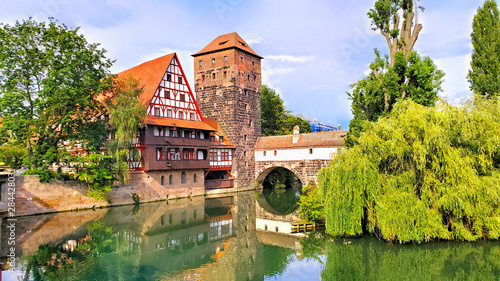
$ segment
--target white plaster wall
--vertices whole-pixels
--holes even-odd
[[[332,156],[337,153],[337,148],[331,147],[325,148],[312,148],[312,154],[310,154],[309,148],[291,149],[286,149],[266,150],[266,156],[264,156],[264,151],[260,150],[255,150],[255,161],[285,161],[304,160],[308,160],[325,159],[326,160],[334,158]],[[275,157],[274,152],[275,151],[277,152]]]
[[[265,219],[256,218],[256,229],[259,230],[263,230],[273,232],[276,232],[276,227],[278,227],[278,231],[277,232],[281,233],[290,234],[292,230],[292,224],[289,222],[280,221],[276,221]],[[267,226],[267,230],[265,228],[266,224]]]

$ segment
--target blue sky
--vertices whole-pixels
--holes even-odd
[[[385,40],[379,33],[372,31],[366,13],[373,6],[374,0],[341,1],[337,0],[297,1],[231,0],[185,1],[153,0],[134,1],[118,0],[48,0],[26,1],[0,1],[0,22],[10,23],[30,17],[46,20],[50,16],[71,27],[81,27],[81,31],[90,42],[99,43],[108,51],[107,56],[116,61],[111,71],[116,73],[151,59],[176,51],[193,89],[193,59],[190,55],[200,50],[219,35],[237,31],[259,55],[264,57],[262,68],[263,83],[275,88],[285,102],[286,107],[295,114],[302,114],[332,124],[340,124],[346,129],[351,118],[350,103],[346,94],[351,85],[368,73],[368,66],[374,57],[372,49],[376,48],[387,54]],[[470,64],[471,43],[470,38],[472,20],[477,9],[485,0],[421,0],[419,5],[425,6],[425,11],[419,14],[419,22],[424,25],[415,48],[421,55],[430,56],[445,74],[444,90],[440,95],[455,103],[470,94],[469,87],[466,77]]]

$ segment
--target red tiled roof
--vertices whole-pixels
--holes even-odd
[[[176,57],[176,53],[172,53],[143,63],[139,65],[124,71],[117,74],[118,78],[119,79],[128,75],[130,75],[135,79],[139,81],[139,87],[143,87],[143,90],[139,97],[142,104],[148,106],[158,87],[165,73],[173,58]]]
[[[204,118],[204,122],[211,126],[213,129],[214,127],[215,132],[211,133],[211,135],[218,136],[215,139],[215,145],[222,146],[224,146],[228,148],[235,148],[225,135],[220,126],[215,119],[211,118]],[[223,138],[223,142],[221,143],[218,138],[220,136],[224,137]]]
[[[201,121],[195,121],[179,119],[153,116],[147,116],[144,123],[146,124],[153,125],[166,126],[184,128],[204,130],[211,131],[216,131],[215,129],[206,123]]]
[[[299,134],[299,139],[297,143],[292,143],[293,135],[276,136],[262,137],[258,138],[255,148],[257,150],[288,148],[330,147],[335,146],[343,146],[345,137],[347,131],[327,131],[329,132],[324,132],[304,134]]]
[[[200,51],[192,55],[194,57],[205,54],[211,53],[217,51],[234,48],[236,48],[256,56],[262,59],[263,57],[259,56],[236,32],[235,32],[219,36],[204,48]]]

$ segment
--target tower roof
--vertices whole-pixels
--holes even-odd
[[[219,36],[204,48],[200,51],[192,55],[194,57],[201,55],[223,50],[234,48],[239,49],[253,55],[261,59],[264,59],[254,51],[236,32],[232,32],[234,33],[230,33],[223,35]]]

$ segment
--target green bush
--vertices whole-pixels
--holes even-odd
[[[112,173],[112,159],[110,156],[98,154],[91,154],[87,156],[79,158],[79,163],[75,177],[76,179],[87,183],[89,190],[87,196],[103,200],[105,199],[105,194],[110,191],[113,183],[116,179]]]
[[[310,222],[317,222],[324,219],[324,208],[322,200],[322,195],[321,188],[320,190],[312,180],[307,186],[303,187],[302,192],[303,194],[300,196],[298,204],[300,208],[299,208],[298,212],[301,217],[306,220]]]
[[[24,161],[27,157],[28,153],[26,147],[21,144],[8,143],[0,146],[0,162],[2,162],[6,165],[10,167],[14,167],[15,169],[19,169],[24,165]]]

